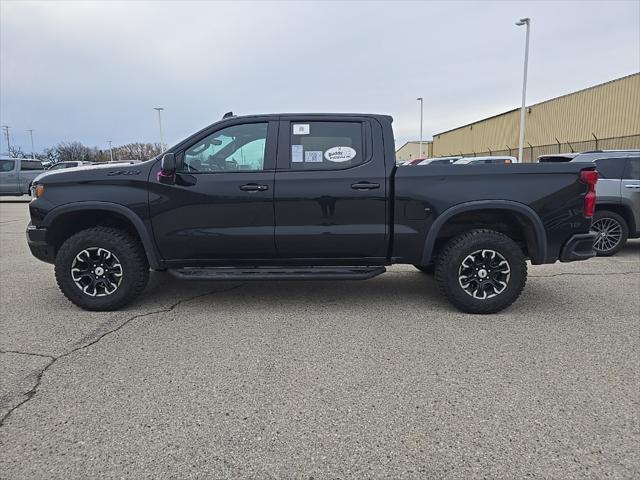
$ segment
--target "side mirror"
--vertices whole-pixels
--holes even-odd
[[[161,171],[163,175],[172,176],[176,173],[176,161],[174,153],[166,153],[163,157],[161,161]]]
[[[164,183],[173,183],[175,179],[176,169],[176,159],[174,153],[165,153],[161,160],[161,168],[157,176],[159,182]]]

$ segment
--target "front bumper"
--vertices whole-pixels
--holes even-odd
[[[40,260],[49,263],[54,263],[55,257],[55,251],[53,247],[46,242],[47,229],[37,227],[29,223],[26,230],[27,242],[32,254]]]
[[[561,251],[560,258],[559,258],[561,262],[567,262],[585,260],[594,257],[596,254],[593,248],[594,243],[596,238],[596,234],[591,232],[584,234],[575,234],[566,242]]]

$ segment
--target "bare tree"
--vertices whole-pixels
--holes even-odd
[[[155,157],[161,153],[162,151],[161,147],[159,143],[146,143],[136,142],[127,144],[114,148],[114,156],[121,160],[137,160],[144,161]]]
[[[58,157],[58,161],[93,161],[95,156],[93,149],[82,144],[81,142],[74,141],[72,142],[61,142],[56,145],[55,149]]]
[[[27,158],[27,155],[22,151],[20,146],[15,145],[11,145],[8,152],[10,158]]]
[[[95,150],[94,155],[94,161],[100,163],[104,163],[109,162],[111,158],[109,150],[101,150],[93,149]],[[114,160],[116,160],[115,153],[114,151]]]
[[[111,160],[111,153],[109,149],[104,150],[100,150],[96,147],[89,147],[77,141],[70,142],[61,142],[51,148],[44,149],[41,154],[36,155],[39,159],[53,163],[65,161],[76,161],[107,162]],[[135,160],[144,161],[155,157],[161,154],[162,150],[159,143],[151,143],[135,142],[113,148],[113,160]],[[17,155],[26,156],[20,149],[12,147],[13,156]]]
[[[54,164],[58,162],[58,154],[56,149],[54,148],[45,148],[42,152],[41,154],[37,154],[36,156],[41,160],[47,161],[51,163],[52,164]]]

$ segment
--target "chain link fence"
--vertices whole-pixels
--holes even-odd
[[[529,144],[525,145],[522,162],[529,163],[536,162],[538,157],[542,155],[548,155],[562,153],[576,153],[595,150],[640,149],[640,134],[627,136],[587,140],[572,142],[558,142],[553,144],[533,146]],[[465,157],[486,156],[518,156],[518,146],[514,148],[508,148],[497,150],[478,152],[464,153],[461,155]]]

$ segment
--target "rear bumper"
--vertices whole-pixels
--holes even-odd
[[[54,263],[55,257],[55,252],[53,247],[46,242],[47,228],[38,228],[30,223],[27,227],[26,232],[27,242],[32,254],[40,260],[49,263]]]
[[[593,247],[596,237],[595,233],[587,233],[585,234],[575,234],[566,242],[561,251],[559,260],[562,262],[567,262],[585,260],[594,257],[596,254]]]

